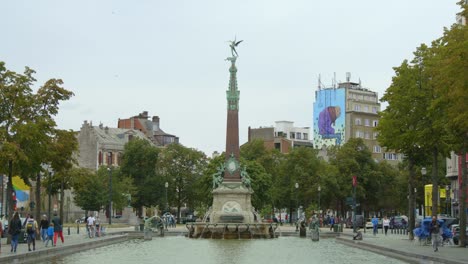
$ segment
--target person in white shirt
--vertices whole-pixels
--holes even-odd
[[[89,229],[89,237],[92,238],[95,236],[95,220],[94,216],[90,215],[87,220],[87,224]]]
[[[386,217],[388,216],[385,216],[382,222],[383,227],[385,231],[385,235],[387,235],[387,232],[390,225],[390,220]]]

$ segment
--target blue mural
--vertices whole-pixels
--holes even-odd
[[[324,146],[341,145],[345,138],[345,88],[329,88],[327,89],[323,89],[316,91],[316,99],[314,105],[314,112],[313,116],[314,120],[313,124],[314,124],[313,134],[314,138],[314,145],[318,148]]]

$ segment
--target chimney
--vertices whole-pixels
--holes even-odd
[[[147,119],[148,117],[148,111],[143,111],[140,115],[141,117]]]
[[[152,117],[153,127],[153,131],[159,131],[160,129],[160,120],[159,116],[154,116]]]
[[[109,130],[108,126],[107,125],[104,129],[106,134],[108,134]]]

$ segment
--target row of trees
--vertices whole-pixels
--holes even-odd
[[[460,188],[460,222],[461,230],[465,230],[466,220],[466,154],[468,143],[468,111],[466,105],[468,98],[468,28],[464,25],[457,25],[445,30],[442,37],[432,42],[430,46],[423,44],[417,48],[411,61],[406,60],[398,67],[394,67],[395,73],[392,83],[381,100],[390,104],[382,113],[378,128],[379,132],[379,142],[385,147],[399,151],[406,155],[409,178],[408,185],[410,221],[410,230],[414,229],[414,193],[416,173],[414,169],[418,166],[432,165],[432,174],[433,194],[437,194],[439,187],[439,161],[441,157],[447,157],[450,151],[454,151],[462,157],[463,178]],[[437,215],[438,201],[438,195],[433,195],[432,206],[432,214]],[[459,1],[464,11],[460,14],[467,18],[468,13],[466,1]],[[465,233],[461,232],[461,247],[465,246]]]
[[[389,213],[405,210],[406,193],[404,191],[406,176],[385,162],[377,163],[371,158],[371,154],[361,139],[353,139],[340,148],[335,148],[330,151],[330,163],[317,157],[317,151],[310,148],[294,148],[290,154],[282,154],[275,150],[269,151],[265,149],[262,141],[253,141],[241,146],[241,165],[246,167],[251,178],[253,191],[252,202],[255,208],[268,215],[276,208],[288,208],[290,213],[299,205],[307,208],[307,213],[319,209],[318,199],[321,194],[321,208],[337,208],[342,216],[351,209],[351,205],[345,203],[347,197],[352,197],[352,176],[357,175],[359,180],[357,198],[363,210],[369,212],[384,212]],[[125,147],[121,167],[113,169],[113,182],[117,183],[116,192],[131,194],[131,205],[138,209],[140,216],[142,207],[157,206],[164,211],[169,205],[179,213],[183,205],[196,210],[200,217],[212,203],[212,175],[216,172],[217,168],[226,158],[222,155],[209,160],[202,152],[177,144],[173,144],[163,149],[152,146],[148,141],[136,139],[129,142]],[[81,207],[90,210],[96,210],[106,205],[108,190],[108,177],[104,170],[99,170],[96,178],[100,178],[101,185],[91,181],[84,181],[88,186],[75,186],[76,200]],[[92,206],[81,203],[79,197],[88,197],[87,192],[100,192],[101,202],[82,200]],[[116,208],[122,207],[124,203],[116,204]],[[120,191],[118,182],[122,182]],[[317,193],[320,185],[321,193]]]
[[[13,175],[19,175],[26,183],[30,184],[30,180],[35,180],[37,184],[36,195],[36,203],[40,205],[40,188],[44,169],[43,164],[50,164],[55,172],[55,178],[59,179],[60,185],[55,184],[47,190],[53,194],[57,192],[64,183],[67,172],[71,167],[74,161],[72,155],[78,143],[72,131],[61,130],[57,128],[54,117],[58,112],[60,103],[71,98],[74,94],[62,87],[63,82],[59,79],[51,79],[47,81],[34,92],[33,87],[35,85],[34,70],[26,67],[23,73],[17,73],[6,68],[4,62],[0,62],[0,173],[8,176],[7,195],[8,215],[12,215],[14,204],[11,195],[13,191],[12,182]],[[37,206],[35,212],[36,217],[40,217],[40,206]]]

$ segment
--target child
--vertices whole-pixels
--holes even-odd
[[[45,243],[45,246],[48,247],[48,242],[51,241],[52,246],[55,246],[53,241],[54,231],[54,224],[52,223],[51,222],[47,230],[47,239]]]

